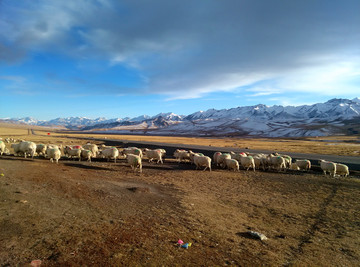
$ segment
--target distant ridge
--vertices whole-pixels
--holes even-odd
[[[216,136],[245,136],[283,137],[323,136],[339,134],[354,135],[360,134],[360,99],[338,99],[334,98],[324,103],[319,103],[311,105],[291,106],[283,106],[279,105],[267,106],[262,104],[228,109],[200,111],[185,116],[172,113],[161,113],[154,116],[143,115],[133,118],[119,118],[109,119],[103,118],[91,119],[84,117],[77,117],[59,118],[47,121],[41,121],[29,117],[18,119],[1,119],[0,121],[21,123],[30,125],[49,126],[56,126],[60,125],[72,130],[99,132],[146,134],[173,135]]]

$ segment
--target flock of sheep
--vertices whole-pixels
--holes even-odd
[[[256,169],[269,170],[271,169],[279,171],[285,171],[286,169],[295,170],[303,170],[305,171],[310,170],[311,166],[310,160],[304,159],[296,159],[294,163],[293,160],[289,155],[281,155],[277,153],[268,154],[268,155],[261,153],[254,154],[242,152],[240,153],[229,152],[231,153],[214,152],[213,159],[200,153],[195,153],[191,151],[181,150],[177,149],[174,154],[180,163],[183,160],[188,160],[195,164],[197,169],[201,167],[205,167],[204,170],[209,169],[211,172],[211,162],[213,161],[214,165],[236,171],[239,171],[240,167],[247,170],[252,169],[254,172]],[[349,174],[349,169],[347,165],[323,160],[319,160],[320,167],[325,175],[328,173],[334,177],[337,175],[347,177]]]
[[[115,161],[119,158],[126,159],[131,168],[135,171],[142,172],[142,160],[145,156],[150,162],[155,161],[162,164],[166,153],[165,149],[140,149],[136,147],[131,147],[120,149],[114,147],[102,145],[100,147],[95,144],[88,143],[84,145],[65,145],[67,146],[48,144],[35,144],[34,142],[21,140],[17,143],[12,143],[15,141],[6,137],[5,142],[0,137],[0,156],[4,153],[10,155],[10,151],[6,148],[5,143],[11,143],[11,147],[14,151],[14,156],[31,156],[32,158],[36,155],[49,158],[51,162],[55,161],[57,163],[63,154],[69,158],[73,158],[84,159],[91,162],[91,158],[100,157]],[[239,171],[240,167],[247,170],[252,169],[254,172],[256,169],[284,171],[287,169],[294,170],[310,170],[311,166],[311,162],[306,159],[296,159],[293,163],[293,159],[287,155],[281,155],[277,153],[268,154],[268,155],[260,153],[256,154],[231,152],[229,153],[215,152],[212,159],[200,153],[195,153],[192,151],[177,149],[173,155],[178,162],[190,162],[196,166],[196,169],[203,168],[204,172],[207,168],[211,172],[212,165],[236,171]],[[343,164],[320,160],[319,164],[325,175],[329,174],[334,177],[337,175],[345,177],[349,175],[349,167]]]

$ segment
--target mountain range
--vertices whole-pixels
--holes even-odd
[[[0,121],[42,126],[62,126],[70,130],[113,133],[136,134],[173,135],[200,136],[244,136],[277,137],[323,136],[341,134],[352,135],[360,133],[360,98],[351,99],[332,99],[324,103],[319,103],[311,105],[291,106],[283,106],[279,105],[267,106],[262,104],[228,109],[200,111],[187,115],[179,115],[172,113],[161,113],[154,116],[143,115],[135,118],[120,118],[108,119],[101,117],[94,119],[79,117],[59,118],[47,121],[37,120],[29,117],[18,119],[0,119]]]

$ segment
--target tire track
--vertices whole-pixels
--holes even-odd
[[[321,204],[319,210],[315,215],[315,221],[305,233],[304,235],[300,237],[300,241],[297,247],[293,249],[293,254],[291,258],[287,259],[285,263],[282,265],[287,266],[294,265],[295,260],[301,255],[304,253],[304,246],[306,246],[306,244],[311,243],[311,239],[315,236],[316,232],[320,229],[320,225],[324,222],[327,211],[327,208],[334,198],[339,188],[339,184],[334,184],[332,187],[330,194],[327,196]]]

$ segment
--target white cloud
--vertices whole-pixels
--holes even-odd
[[[316,66],[312,66],[287,73],[277,82],[278,88],[285,92],[287,90],[299,92],[303,92],[312,93],[316,92],[325,95],[331,96],[358,92],[360,84],[359,85],[360,77],[360,63],[358,63],[360,58],[353,58],[352,62],[346,61],[336,60],[323,65]],[[357,80],[357,82],[352,82]]]
[[[18,76],[6,75],[8,76],[4,75],[6,76],[0,76],[0,80],[6,80],[16,82],[22,82],[26,81],[26,78],[22,76]]]
[[[306,105],[310,105],[314,104],[314,100],[306,101],[305,101],[301,99],[300,100],[296,97],[291,97],[276,97],[270,98],[267,100],[277,103],[278,105],[287,106],[297,106]]]
[[[276,94],[280,94],[281,93],[277,90],[265,90],[261,89],[259,90],[260,92],[249,95],[246,96],[252,97],[263,96],[267,96]],[[255,91],[257,91],[256,89]],[[241,97],[243,97],[242,95]]]
[[[353,56],[359,54],[360,32],[359,28],[360,20],[356,10],[360,9],[360,1],[319,1],[316,6],[312,1],[265,1],[259,4],[253,1],[208,1],[204,2],[159,0],[155,2],[145,1],[80,0],[74,1],[52,0],[40,0],[35,2],[29,1],[16,5],[9,1],[4,1],[4,7],[0,14],[0,46],[6,53],[0,52],[0,60],[6,61],[17,60],[22,55],[33,52],[48,52],[66,54],[78,60],[82,58],[95,58],[108,63],[109,67],[120,65],[129,66],[139,72],[144,85],[142,90],[144,94],[165,94],[171,99],[198,98],[212,92],[244,92],[254,97],[295,92],[320,93],[337,96],[340,92],[353,93],[359,91],[359,57]],[[118,91],[113,90],[115,94],[123,94],[127,91],[120,86]]]

